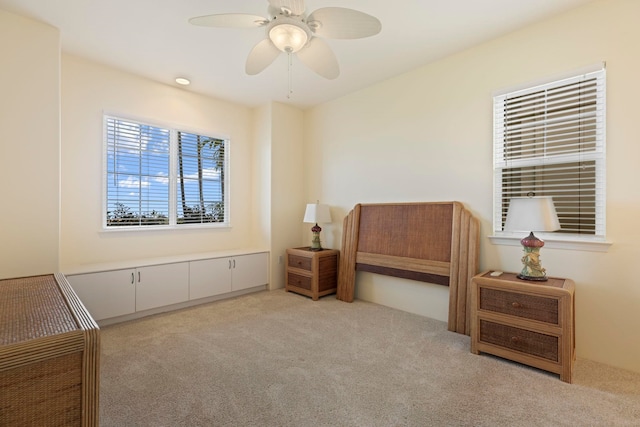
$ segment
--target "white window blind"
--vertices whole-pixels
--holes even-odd
[[[155,225],[168,224],[169,199],[170,147],[170,130],[111,117],[105,119],[106,147],[106,182],[107,203],[106,222],[107,227]]]
[[[228,210],[226,206],[225,181],[225,172],[227,165],[228,140],[151,125],[105,115],[105,218],[103,224],[105,228],[181,226],[192,224],[228,224]]]
[[[223,222],[225,217],[224,200],[225,140],[178,131],[177,135],[178,143],[178,160],[179,164],[178,171],[178,223],[196,223]]]
[[[606,103],[605,69],[596,71],[534,87],[500,95],[494,97],[494,177],[495,181],[494,212],[494,233],[502,233],[510,198],[530,195],[552,196],[561,224],[559,232],[590,237],[594,239],[605,239],[605,107]]]

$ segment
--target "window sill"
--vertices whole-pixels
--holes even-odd
[[[557,236],[549,237],[536,234],[540,239],[544,240],[544,248],[558,249],[562,249],[597,252],[608,252],[609,248],[612,244],[612,242],[574,239],[568,238],[558,238]],[[510,236],[494,235],[488,237],[492,244],[497,245],[521,246],[520,241],[524,236]]]
[[[204,223],[175,225],[147,226],[121,226],[103,227],[99,232],[106,233],[136,232],[161,231],[168,231],[173,232],[177,231],[200,230],[206,229],[211,230],[227,230],[232,228],[230,222],[223,222],[221,223]]]

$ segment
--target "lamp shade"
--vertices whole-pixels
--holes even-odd
[[[316,224],[321,223],[331,223],[331,217],[330,213],[329,206],[325,204],[319,204],[307,204],[303,222],[308,223],[312,223]]]
[[[560,224],[552,197],[548,196],[542,197],[515,197],[510,199],[510,201],[504,228],[505,231],[524,231],[528,232],[539,231],[554,231],[560,229]]]

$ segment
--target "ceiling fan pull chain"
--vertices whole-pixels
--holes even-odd
[[[290,99],[292,92],[293,94],[292,85],[292,56],[291,52],[287,52],[288,60],[288,91],[287,98]]]

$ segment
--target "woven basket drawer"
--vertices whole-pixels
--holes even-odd
[[[288,275],[288,285],[293,286],[311,291],[311,277],[308,277],[289,272]]]
[[[290,254],[288,256],[288,266],[310,271],[312,270],[312,259],[307,257],[298,256]]]
[[[555,362],[559,362],[559,337],[552,336],[484,320],[480,320],[480,342],[487,343],[543,358]]]
[[[480,289],[480,309],[519,317],[543,322],[555,325],[559,325],[559,317],[558,300],[553,298],[537,296],[482,287]]]

